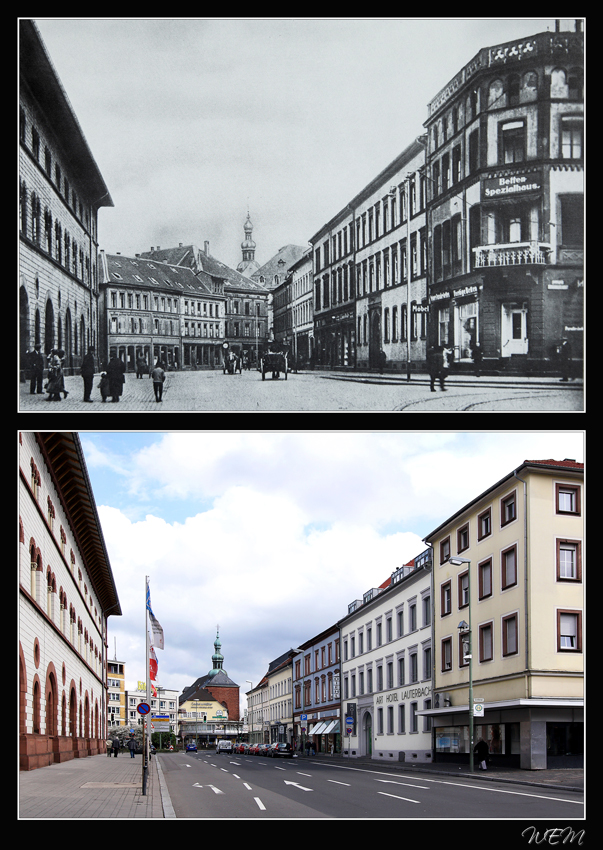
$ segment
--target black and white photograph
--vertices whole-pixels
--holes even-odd
[[[19,294],[18,411],[22,414],[152,412],[584,412],[584,18],[230,18],[42,17],[18,19],[19,81]]]

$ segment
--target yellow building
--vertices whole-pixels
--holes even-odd
[[[489,743],[490,760],[531,770],[583,764],[583,571],[582,552],[584,508],[583,464],[568,460],[527,461],[453,515],[425,538],[434,551],[434,701],[432,709],[420,713],[432,716],[435,761],[465,761],[480,737]],[[470,737],[470,678],[472,682],[474,735]]]
[[[127,725],[125,683],[125,663],[115,659],[107,663],[108,688],[107,695],[107,727],[123,726]]]

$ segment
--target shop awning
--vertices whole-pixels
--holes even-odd
[[[313,728],[310,732],[311,735],[318,735],[323,734],[326,723],[324,722],[320,722],[317,726],[313,727]]]
[[[338,726],[338,722],[339,721],[335,720],[328,723],[322,734],[326,734],[327,735],[333,733],[335,730],[336,732],[335,727]]]

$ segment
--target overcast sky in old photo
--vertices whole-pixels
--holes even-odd
[[[126,687],[134,689],[145,676],[145,576],[149,576],[152,608],[165,633],[165,650],[158,650],[158,685],[180,692],[211,669],[218,623],[226,673],[238,684],[242,695],[263,678],[271,661],[330,627],[347,614],[347,606],[427,548],[423,539],[446,519],[527,460],[572,459],[584,461],[582,431],[474,431],[275,431],[79,432],[123,615],[108,617],[109,658],[126,662]]]
[[[34,18],[41,36],[115,205],[99,211],[99,248],[130,256],[158,247],[210,243],[210,254],[235,269],[241,258],[243,226],[249,208],[258,263],[264,264],[285,244],[303,245],[422,132],[428,103],[481,48],[525,37],[555,28],[555,19],[487,18]]]

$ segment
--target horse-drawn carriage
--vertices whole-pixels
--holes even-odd
[[[266,374],[272,372],[272,379],[278,379],[283,372],[286,381],[289,372],[288,361],[289,351],[287,346],[281,343],[271,342],[267,346],[261,357],[260,366],[260,370],[262,373],[262,380],[265,380]]]

